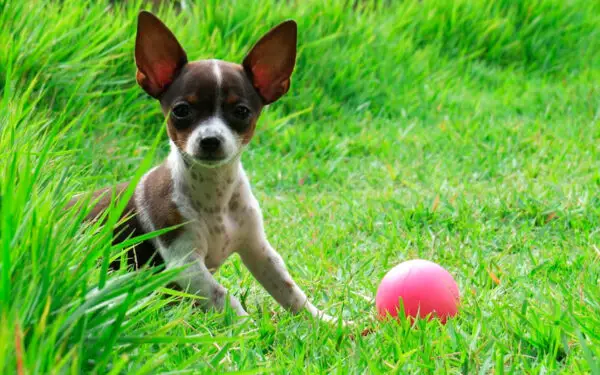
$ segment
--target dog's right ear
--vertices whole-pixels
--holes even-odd
[[[136,79],[139,85],[150,95],[157,98],[163,93],[174,80],[182,68],[187,62],[187,55],[171,31],[155,16],[151,13],[146,11],[139,12],[135,50],[135,59],[137,67]]]

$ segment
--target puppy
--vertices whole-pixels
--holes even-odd
[[[271,246],[265,235],[262,213],[241,163],[241,154],[251,140],[263,107],[276,101],[288,91],[296,57],[297,27],[294,21],[283,22],[264,35],[248,53],[241,65],[218,60],[202,60],[190,62],[185,52],[171,31],[151,13],[143,11],[139,14],[135,50],[138,84],[151,96],[158,100],[167,121],[167,130],[170,141],[170,154],[162,164],[153,168],[142,177],[124,211],[124,223],[115,229],[115,244],[127,238],[178,225],[174,230],[139,244],[128,252],[128,266],[137,268],[146,264],[172,267],[187,266],[176,280],[179,288],[202,297],[201,304],[204,308],[222,310],[227,302],[239,316],[248,315],[240,303],[212,275],[232,253],[238,253],[246,267],[280,305],[294,313],[306,309],[314,316],[329,321],[333,318],[322,313],[308,301],[306,295],[291,278],[280,255]],[[107,208],[111,200],[108,188],[94,193],[97,203],[86,219],[94,220]],[[128,183],[115,187],[117,196],[127,188]],[[111,263],[111,268],[119,268],[120,262]]]

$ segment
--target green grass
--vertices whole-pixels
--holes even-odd
[[[272,373],[600,373],[600,2],[585,0],[458,0],[356,1],[357,6],[345,1],[200,1],[182,14],[165,8],[158,13],[170,25],[192,58],[217,58],[238,61],[259,36],[281,20],[292,17],[299,23],[299,58],[290,93],[263,114],[254,140],[243,160],[265,214],[267,233],[296,279],[320,309],[358,321],[358,328],[343,329],[284,312],[255,282],[236,256],[219,271],[218,279],[244,301],[256,324],[240,321],[230,313],[201,313],[188,299],[163,288],[174,273],[105,274],[101,259],[120,250],[110,246],[111,227],[82,226],[80,213],[62,211],[71,195],[135,178],[166,155],[168,148],[158,105],[135,85],[133,55],[135,20],[140,3],[112,6],[108,2],[0,0],[0,373],[154,373],[161,371]],[[457,278],[462,294],[461,314],[445,326],[421,321],[416,325],[376,322],[372,299],[381,276],[396,263],[419,256],[443,264]],[[374,333],[362,338],[359,333],[364,327],[376,327]],[[108,219],[115,221],[120,207],[112,207]]]

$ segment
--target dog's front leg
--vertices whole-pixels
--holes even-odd
[[[308,310],[312,315],[326,321],[337,321],[334,318],[320,311],[313,305],[308,300],[306,295],[292,279],[281,257],[272,247],[263,235],[254,241],[250,241],[247,245],[247,247],[239,252],[243,262],[253,275],[277,302],[285,308],[293,313],[297,313],[304,309]]]
[[[246,316],[248,315],[238,300],[233,296],[229,295],[225,287],[218,283],[205,264],[203,259],[198,256],[192,255],[185,257],[185,261],[180,261],[173,260],[167,263],[169,268],[185,265],[186,267],[177,277],[175,281],[186,292],[202,297],[198,304],[206,310],[213,308],[219,311],[223,310],[225,306],[225,298],[229,297],[229,304],[239,316]]]

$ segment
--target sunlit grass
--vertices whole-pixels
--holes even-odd
[[[173,272],[105,273],[106,255],[118,256],[119,249],[110,245],[111,227],[81,224],[82,211],[63,211],[71,195],[134,179],[165,156],[168,149],[159,107],[135,85],[133,55],[135,19],[141,3],[62,1],[0,1],[0,368],[3,373],[80,373],[150,373],[185,370],[208,373],[231,371],[313,373],[523,372],[598,373],[600,357],[600,196],[600,3],[592,1],[357,1],[358,6],[346,1],[199,1],[182,12],[164,7],[159,12],[193,58],[216,58],[238,61],[261,34],[283,19],[294,18],[299,24],[299,57],[290,93],[264,113],[244,163],[265,214],[267,233],[286,261],[293,276],[321,309],[358,321],[358,328],[342,329],[283,312],[234,257],[216,276],[245,303],[255,323],[238,320],[232,313],[203,313],[193,307],[193,301],[164,288]],[[421,321],[417,326],[376,322],[371,298],[384,272],[400,261],[417,257],[435,260],[454,274],[464,297],[460,315],[445,326]],[[122,207],[114,206],[107,215],[114,223]],[[362,338],[361,329],[375,326],[375,333]]]

